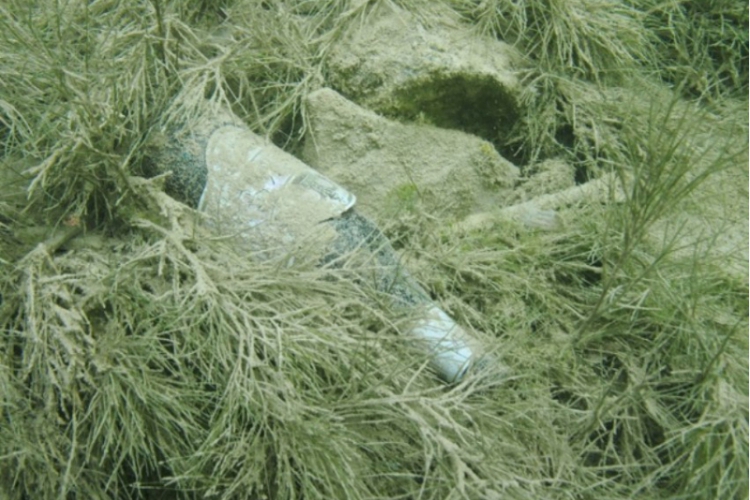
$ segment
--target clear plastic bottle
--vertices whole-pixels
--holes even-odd
[[[481,356],[475,340],[435,303],[402,266],[398,255],[387,239],[372,221],[355,212],[355,196],[339,185],[251,131],[230,113],[221,112],[205,116],[193,126],[180,131],[151,157],[152,168],[159,172],[172,171],[165,188],[170,195],[206,213],[207,219],[217,232],[234,235],[237,242],[261,256],[286,251],[303,240],[308,251],[319,252],[321,265],[334,267],[344,257],[360,251],[368,256],[369,264],[355,271],[357,281],[388,295],[395,306],[417,310],[418,320],[409,332],[432,354],[431,366],[445,380],[451,383],[460,381]]]

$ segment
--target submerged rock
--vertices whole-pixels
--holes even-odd
[[[387,200],[404,201],[409,193],[416,193],[428,210],[446,210],[455,215],[467,215],[472,212],[489,210],[495,207],[505,205],[504,199],[511,194],[513,187],[519,176],[518,168],[498,154],[489,142],[463,132],[426,125],[405,124],[387,119],[350,101],[331,89],[321,89],[310,94],[307,100],[309,131],[301,155],[305,162],[353,192],[357,197],[359,211],[378,220],[384,204]]]
[[[408,120],[424,120],[438,127],[461,130],[499,145],[517,119],[521,86],[516,76],[515,68],[520,57],[513,47],[493,38],[483,36],[461,22],[451,10],[435,5],[433,14],[417,15],[397,8],[382,8],[373,14],[368,23],[337,44],[332,51],[327,67],[331,85],[348,98],[363,106],[388,116]]]

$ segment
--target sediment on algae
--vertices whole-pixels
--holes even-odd
[[[747,5],[737,2],[567,1],[408,1],[129,2],[65,2],[9,0],[0,5],[0,360],[0,490],[9,498],[373,498],[742,498],[747,490],[747,79]],[[206,228],[199,213],[169,195],[169,177],[147,177],[151,152],[179,125],[202,113],[205,102],[229,106],[249,128],[300,155],[312,125],[305,98],[322,87],[345,89],[334,62],[358,32],[395,13],[394,23],[415,22],[412,35],[450,29],[514,46],[518,54],[513,124],[497,124],[502,136],[484,140],[520,170],[503,205],[484,209],[481,228],[453,229],[472,215],[471,204],[439,204],[425,186],[397,179],[378,222],[414,278],[432,299],[503,356],[514,374],[510,381],[479,375],[448,387],[427,369],[428,357],[402,333],[415,319],[384,304],[382,295],[342,273],[332,281],[305,252],[270,260],[257,259]],[[525,193],[543,193],[541,162],[564,161],[580,186],[607,173],[617,197],[556,207],[560,225],[552,232],[530,229],[501,210],[526,202]],[[393,105],[386,119],[477,134],[449,121],[456,115]],[[510,116],[492,108],[486,117]],[[373,142],[372,155],[388,145]]]

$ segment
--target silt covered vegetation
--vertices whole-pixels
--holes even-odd
[[[745,259],[736,272],[736,253],[715,257],[725,232],[746,232],[747,189],[747,4],[740,2],[569,1],[237,0],[146,1],[10,0],[0,5],[0,477],[3,498],[563,498],[742,498],[748,490],[748,285]],[[417,195],[393,211],[389,233],[415,276],[454,317],[477,334],[512,371],[505,377],[491,367],[449,387],[427,369],[428,356],[401,333],[414,318],[388,308],[378,293],[342,276],[332,281],[306,254],[261,261],[236,249],[201,225],[201,215],[163,193],[164,176],[147,178],[147,157],[172,124],[191,120],[209,101],[231,107],[253,130],[292,150],[305,133],[304,95],[327,84],[326,55],[376,9],[407,9],[431,20],[437,3],[458,13],[469,27],[516,45],[525,56],[522,112],[506,144],[525,163],[560,157],[575,167],[580,182],[609,173],[614,202],[570,207],[560,213],[564,225],[555,232],[530,232],[510,221],[479,232],[456,232],[450,213],[424,213]]]

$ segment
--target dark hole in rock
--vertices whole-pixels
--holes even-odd
[[[482,138],[492,143],[501,155],[515,163],[517,159],[513,149],[503,146],[519,115],[518,107],[513,96],[489,75],[468,76],[464,75],[434,75],[425,79],[421,79],[397,92],[392,102],[382,110],[384,114],[412,121],[423,121],[438,127],[459,130]]]

